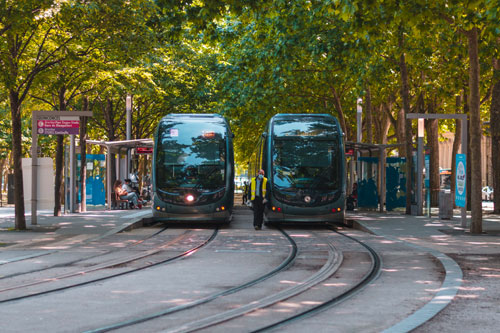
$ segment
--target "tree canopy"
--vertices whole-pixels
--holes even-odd
[[[164,115],[174,112],[220,113],[228,119],[235,134],[236,157],[239,164],[245,165],[267,120],[276,113],[329,113],[338,117],[348,140],[356,140],[356,98],[363,97],[366,120],[363,129],[365,141],[378,143],[405,142],[412,136],[411,123],[404,120],[407,112],[457,113],[457,96],[466,107],[458,111],[471,113],[473,133],[486,131],[482,124],[490,120],[490,114],[500,113],[490,106],[493,86],[500,79],[494,61],[500,59],[500,0],[449,1],[285,0],[266,1],[240,0],[223,1],[193,0],[174,1],[162,0],[65,0],[3,1],[0,6],[0,126],[0,160],[11,160],[14,171],[20,166],[20,157],[29,156],[29,124],[32,110],[80,110],[85,97],[95,116],[89,123],[89,138],[125,139],[124,104],[126,94],[134,95],[133,138],[151,137],[158,121]],[[471,38],[477,32],[477,90],[471,80]],[[24,207],[16,202],[16,226],[23,228]],[[55,147],[54,138],[42,138],[44,147]],[[442,129],[454,131],[455,123],[440,122]],[[16,174],[17,186],[22,188],[22,174]],[[492,124],[490,131],[500,131],[497,124]]]

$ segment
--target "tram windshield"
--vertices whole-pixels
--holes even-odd
[[[302,189],[307,190],[330,191],[335,190],[340,188],[341,181],[340,168],[340,155],[338,152],[338,142],[331,140],[323,140],[303,138],[293,138],[282,139],[276,138],[274,147],[273,158],[273,176],[274,184],[284,190],[291,190]]]
[[[159,129],[156,168],[157,188],[166,191],[172,191],[191,188],[204,192],[212,191],[225,186],[225,168],[226,154],[225,129],[222,124],[206,122],[196,122],[173,122],[161,124]]]

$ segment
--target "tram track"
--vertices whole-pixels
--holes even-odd
[[[27,299],[33,297],[44,295],[90,284],[99,282],[113,278],[136,272],[156,266],[172,262],[190,255],[194,253],[214,240],[218,234],[219,228],[215,227],[209,238],[202,241],[202,242],[179,254],[155,261],[150,261],[141,266],[134,268],[92,279],[59,287],[17,296],[0,299],[0,304]],[[127,258],[126,260],[116,261],[97,267],[88,270],[75,272],[61,276],[55,277],[41,281],[0,290],[0,293],[16,289],[21,289],[52,281],[59,281],[71,277],[82,276],[88,273],[106,269],[125,265],[131,262],[150,257],[161,252],[174,243],[185,238],[182,234],[174,240],[168,242],[146,253]]]
[[[86,331],[88,333],[107,332],[139,324],[184,310],[190,309],[200,305],[205,304],[221,297],[230,295],[238,292],[242,290],[253,286],[272,277],[291,266],[297,257],[298,250],[297,245],[293,239],[283,230],[279,229],[280,231],[290,243],[291,247],[289,254],[280,264],[272,270],[252,280],[218,293],[213,294],[208,296],[186,304],[174,307],[172,307],[147,315],[146,315],[129,320],[112,324]]]
[[[77,259],[76,260],[63,262],[59,264],[23,272],[19,272],[6,275],[0,275],[0,280],[4,280],[29,274],[38,273],[56,268],[64,267],[77,264],[88,260],[96,258],[105,256],[119,251],[123,251],[123,248],[108,250],[105,252]],[[148,236],[142,239],[135,241],[131,244],[127,246],[128,249],[132,248],[141,244],[159,235],[168,229],[168,226],[164,226],[159,230]],[[39,254],[32,256],[27,256],[22,260],[28,260],[38,258],[42,256],[50,255],[62,252],[59,250],[54,250],[43,254]],[[84,243],[72,248],[73,249],[84,246],[88,246],[90,244]],[[7,262],[11,264],[21,260]],[[0,289],[0,292],[4,291]],[[6,262],[4,265],[8,264]]]
[[[368,250],[368,252],[372,260],[371,268],[359,282],[347,290],[340,294],[323,303],[285,319],[258,329],[253,331],[253,333],[270,331],[276,329],[292,324],[292,323],[315,315],[344,301],[353,296],[376,279],[379,276],[382,265],[382,260],[375,250],[365,243],[355,238],[338,231],[339,230],[329,229],[359,243],[361,245]]]
[[[244,316],[252,312],[266,308],[294,297],[327,280],[334,278],[337,271],[343,262],[341,253],[336,255],[335,245],[328,241],[328,260],[317,272],[295,286],[259,299],[255,299],[245,305],[241,306],[193,321],[188,322],[162,331],[171,332],[189,332],[198,331],[214,327]],[[365,275],[351,287],[332,298],[306,310],[255,330],[255,332],[262,332],[276,329],[313,315],[338,304],[354,295],[379,276],[381,265],[381,259],[373,249],[361,241],[336,230],[330,229],[342,236],[363,246],[371,259],[371,264]],[[181,310],[186,310],[207,303],[216,299],[242,290],[265,279],[257,279],[260,281],[252,281],[248,286],[242,285],[189,304],[172,308],[139,318],[95,329],[87,332],[105,332],[132,326],[165,316]],[[284,230],[280,229],[283,234],[293,240]],[[283,268],[292,266],[288,264]]]

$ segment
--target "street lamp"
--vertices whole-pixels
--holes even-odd
[[[132,103],[132,96],[129,94],[127,94],[126,99],[126,140],[131,140],[131,126],[132,119],[131,121]],[[126,176],[128,179],[130,172],[131,156],[131,152],[129,147],[127,151],[126,172]]]
[[[126,97],[126,139],[129,140],[131,139],[131,121],[132,101],[132,97],[129,93]]]
[[[424,163],[423,154],[424,132],[424,118],[418,118],[417,137],[418,137],[417,146],[417,215],[423,215],[423,171]]]

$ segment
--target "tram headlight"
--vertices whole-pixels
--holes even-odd
[[[194,200],[194,196],[190,194],[188,194],[185,198],[187,202],[193,202]]]

